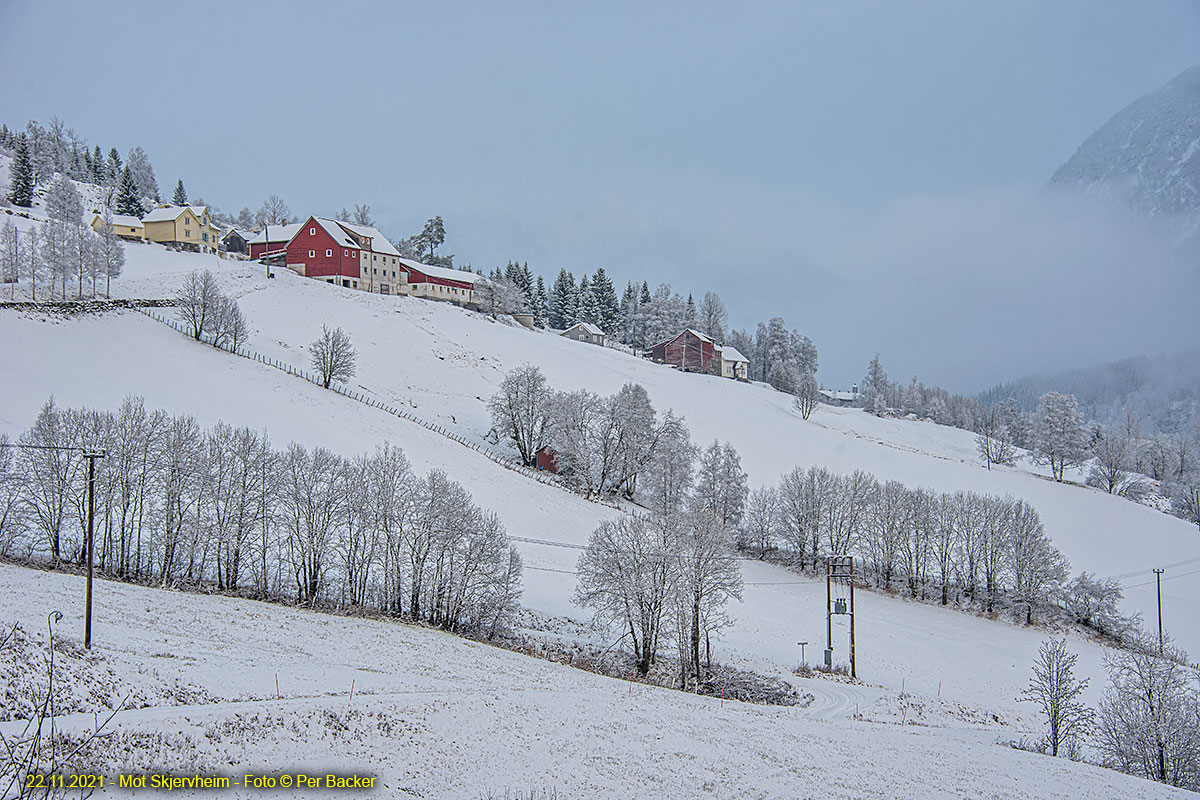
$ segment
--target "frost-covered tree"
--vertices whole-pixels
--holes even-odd
[[[353,222],[358,225],[373,227],[375,223],[372,215],[370,206],[364,203],[355,205],[353,215]]]
[[[700,331],[713,338],[719,344],[725,344],[725,329],[728,319],[728,313],[718,294],[710,291],[705,293],[698,310]]]
[[[691,442],[690,433],[683,419],[668,411],[664,415],[653,456],[647,464],[642,482],[644,496],[650,507],[660,514],[668,516],[682,511],[693,482],[697,449]]]
[[[160,199],[159,190],[153,168],[145,151],[140,146],[136,146],[129,152],[126,163],[126,167],[130,172],[138,193],[139,198],[157,203]]]
[[[523,464],[535,465],[537,452],[547,443],[547,426],[550,420],[552,393],[544,375],[537,366],[526,364],[509,372],[502,381],[498,390],[487,403],[494,429],[500,437],[515,446]]]
[[[68,515],[71,489],[81,460],[76,451],[69,448],[71,433],[68,420],[51,397],[43,406],[32,427],[20,438],[23,474],[27,475],[25,500],[33,523],[44,538],[53,565],[57,566],[64,557],[63,527]]]
[[[11,220],[7,220],[0,230],[0,279],[9,284],[10,294],[10,300],[14,298],[16,285],[19,281],[20,273],[24,267],[25,257],[23,249],[24,243],[19,231],[16,226]]]
[[[1146,641],[1134,649],[1115,651],[1105,659],[1111,681],[1097,713],[1097,746],[1105,766],[1172,786],[1195,790],[1200,789],[1200,707],[1194,675],[1183,654],[1172,650],[1159,655],[1155,644]]]
[[[210,333],[222,296],[212,271],[192,271],[176,295],[176,305],[180,319],[190,328],[192,337],[197,340]]]
[[[224,295],[219,295],[216,301],[212,316],[211,330],[213,347],[229,348],[235,351],[239,345],[243,344],[249,333],[249,327],[236,301]]]
[[[180,206],[187,205],[188,203],[188,195],[183,182],[181,178],[178,181],[173,193],[172,200],[173,204]]]
[[[1084,422],[1075,397],[1054,392],[1047,392],[1041,396],[1035,414],[1033,435],[1034,453],[1039,462],[1049,464],[1055,480],[1062,482],[1065,469],[1083,464],[1088,457],[1088,445]]]
[[[1093,719],[1093,713],[1081,699],[1090,681],[1076,677],[1074,670],[1078,656],[1067,651],[1065,639],[1050,639],[1042,643],[1032,669],[1033,673],[1021,699],[1038,704],[1048,728],[1043,744],[1051,755],[1057,757],[1061,753],[1073,756],[1078,752],[1079,743],[1087,734]]]
[[[1002,410],[992,406],[984,415],[976,435],[976,446],[989,471],[993,465],[1011,465],[1016,463],[1018,456],[1017,448],[1007,424]]]
[[[663,518],[654,521],[642,516],[622,515],[618,519],[604,522],[594,530],[576,568],[578,580],[574,601],[577,605],[594,609],[598,619],[628,635],[638,671],[645,676],[656,661],[663,617],[677,580],[673,553],[676,532]]]
[[[74,263],[74,242],[75,226],[60,220],[48,219],[41,225],[40,238],[40,259],[50,273],[50,295],[53,299],[56,282],[61,288],[62,296],[65,300],[65,283]]]
[[[17,142],[13,158],[9,166],[9,200],[14,206],[28,208],[32,206],[34,187],[35,189],[34,171],[26,135],[22,133],[17,136]]]
[[[1171,513],[1200,527],[1200,470],[1193,469],[1171,485],[1170,491]]]
[[[782,534],[782,524],[779,491],[774,487],[767,486],[757,488],[749,493],[743,520],[738,532],[738,545],[740,549],[757,552],[761,560],[774,546],[774,542]]]
[[[1069,573],[1069,564],[1061,552],[1056,549],[1045,534],[1044,527],[1036,510],[1025,500],[1017,500],[1012,504],[1010,512],[1004,516],[1008,531],[1006,538],[1011,551],[1011,568],[1014,580],[1014,599],[1026,609],[1025,624],[1032,624],[1034,607],[1045,603],[1050,595],[1060,590]]]
[[[291,211],[283,198],[276,194],[270,194],[264,201],[256,216],[257,225],[280,225],[287,224],[291,218]]]
[[[867,408],[875,410],[877,413],[887,408],[887,401],[891,385],[880,359],[880,354],[876,353],[870,363],[866,374],[861,384],[860,391],[864,404]]]
[[[1112,429],[1106,430],[1100,429],[1098,437],[1093,447],[1094,459],[1087,478],[1088,485],[1096,486],[1111,494],[1117,494],[1130,478],[1133,458],[1133,444],[1120,430]]]
[[[793,389],[796,407],[800,412],[803,419],[807,420],[819,404],[820,396],[820,390],[815,376],[807,372],[801,372],[795,379]]]
[[[346,382],[355,374],[356,363],[356,354],[349,336],[339,327],[332,330],[323,325],[321,337],[310,344],[312,366],[317,372],[324,387],[328,389],[333,381]]]
[[[73,181],[64,175],[59,175],[50,186],[46,194],[46,208],[48,216],[53,219],[74,224],[80,223],[83,215],[83,206],[82,201]]]
[[[117,213],[140,218],[145,214],[146,210],[140,197],[137,185],[128,167],[125,167],[121,172],[117,188],[116,203],[116,209]]]
[[[103,223],[98,233],[96,256],[99,272],[105,277],[105,297],[110,297],[110,288],[112,279],[119,277],[125,264],[125,251],[124,244],[115,232],[113,225],[113,216],[110,209],[104,208]]]
[[[38,284],[41,280],[45,263],[43,259],[42,236],[42,229],[35,225],[30,227],[26,235],[25,258],[25,273],[29,278],[31,300],[36,301],[37,297],[36,292]]]
[[[722,528],[731,530],[739,525],[743,517],[748,490],[748,477],[742,469],[740,457],[735,448],[728,442],[723,444],[715,441],[701,453],[695,476],[691,506],[696,512],[709,514],[718,520]]]
[[[238,213],[235,219],[235,224],[238,229],[244,233],[250,231],[255,225],[255,217],[248,207],[244,207]]]
[[[1090,627],[1103,634],[1120,638],[1136,625],[1136,621],[1121,615],[1119,608],[1124,593],[1119,580],[1102,578],[1083,572],[1064,588],[1064,609],[1072,621]]]
[[[742,578],[732,549],[729,531],[715,515],[703,512],[687,514],[674,544],[675,562],[674,602],[677,625],[677,645],[680,658],[682,689],[704,683],[706,667],[712,661],[708,645],[710,634],[731,623],[723,609],[730,599],[742,599]],[[701,659],[702,648],[707,655]]]

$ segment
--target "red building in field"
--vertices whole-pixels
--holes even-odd
[[[719,359],[719,349],[713,339],[693,329],[687,329],[676,336],[654,345],[651,351],[652,361],[673,365],[685,371],[708,372],[713,369],[713,358]],[[719,363],[714,365],[719,368]]]
[[[400,254],[387,238],[375,228],[313,216],[300,225],[286,246],[286,266],[301,275],[346,287],[388,294],[405,293],[408,279],[407,270],[401,262]]]

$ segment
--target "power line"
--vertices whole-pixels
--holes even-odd
[[[1166,577],[1160,579],[1164,581],[1186,577],[1197,574],[1200,574],[1200,568]],[[1156,583],[1156,580],[1150,580],[1141,583],[1125,587],[1127,589],[1139,588],[1151,585]]]
[[[1104,580],[1120,580],[1152,574],[1155,568],[1146,568],[1144,569],[1109,576],[1105,576]],[[1193,563],[1200,562],[1200,556],[1198,556],[1165,565],[1161,568],[1168,569],[1188,565]]]

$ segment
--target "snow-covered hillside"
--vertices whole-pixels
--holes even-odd
[[[441,632],[382,622],[323,615],[229,598],[183,594],[103,581],[97,585],[95,648],[123,685],[142,686],[175,677],[201,699],[184,705],[155,704],[120,713],[88,766],[108,774],[151,771],[233,775],[330,772],[377,776],[376,796],[469,800],[534,789],[562,798],[834,798],[905,797],[1072,798],[1184,798],[1188,794],[1091,766],[1031,754],[993,743],[994,734],[973,730],[814,719],[801,708],[750,705],[626,683],[466,641]],[[0,566],[0,581],[9,599],[0,610],[0,625],[43,629],[46,608],[64,608],[63,632],[79,628],[79,577]],[[82,730],[94,720],[89,713],[58,720],[59,730]],[[221,793],[228,797],[262,797],[263,790],[237,787]],[[288,797],[329,797],[329,792],[282,791]],[[24,723],[0,723],[0,731],[11,736]]]
[[[1153,619],[1154,600],[1151,567],[1200,558],[1200,536],[1186,523],[1128,501],[1079,486],[1057,484],[1029,468],[986,470],[978,461],[972,434],[930,423],[881,419],[853,410],[822,407],[804,422],[787,396],[759,386],[679,372],[620,353],[501,323],[447,304],[409,298],[372,296],[300,278],[281,268],[271,280],[257,264],[130,244],[126,274],[115,284],[116,294],[131,297],[169,297],[191,269],[212,268],[224,289],[237,299],[251,326],[250,349],[307,369],[307,346],[326,324],[345,328],[359,351],[355,389],[482,443],[490,426],[485,404],[507,370],[527,361],[541,367],[554,387],[612,393],[630,380],[645,385],[656,408],[684,414],[696,441],[727,440],[737,446],[753,486],[772,483],[796,465],[820,464],[841,472],[860,469],[913,486],[1017,495],[1037,507],[1055,544],[1071,559],[1073,569],[1105,575],[1136,573],[1126,581],[1128,605]],[[439,467],[465,485],[477,503],[498,513],[512,535],[582,545],[596,525],[616,511],[524,477],[447,438],[258,363],[213,350],[135,312],[66,318],[0,311],[0,371],[11,378],[0,391],[0,431],[15,435],[28,426],[50,393],[63,405],[115,408],[127,394],[142,395],[150,406],[193,414],[205,426],[220,420],[267,430],[276,445],[294,440],[351,455],[387,440],[402,447],[418,472]],[[757,719],[811,715],[843,718],[858,708],[881,720],[901,716],[901,687],[926,699],[930,723],[944,725],[982,713],[992,730],[970,736],[991,742],[1017,736],[1032,723],[1033,709],[1017,700],[1045,631],[871,593],[860,594],[857,628],[859,671],[869,686],[847,687],[825,681],[790,678],[818,699],[808,710],[747,712]],[[730,607],[735,624],[714,641],[715,659],[789,678],[800,657],[799,641],[810,641],[810,663],[824,638],[824,585],[763,563],[746,560],[744,602]],[[587,619],[587,613],[571,604],[578,549],[519,542],[527,567],[523,604],[545,614]],[[1200,651],[1200,622],[1190,612],[1200,598],[1200,579],[1191,566],[1169,571],[1163,597],[1166,627],[1194,654]],[[1103,648],[1072,635],[1082,673],[1093,678],[1089,698],[1094,703],[1104,686]],[[117,597],[132,589],[105,584]]]

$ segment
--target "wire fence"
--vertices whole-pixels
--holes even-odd
[[[619,503],[606,497],[589,496],[575,491],[566,484],[542,471],[531,468],[514,457],[496,452],[460,434],[401,409],[383,402],[375,397],[332,382],[328,389],[355,401],[415,424],[476,452],[503,467],[544,485],[554,487],[590,502],[620,511],[626,511]],[[232,347],[223,343],[214,344],[211,336],[202,333],[200,340],[221,350],[265,365],[324,388],[324,382],[320,376],[283,361],[263,355],[243,346]],[[178,321],[142,307],[131,307],[153,320],[167,326],[192,339],[196,338],[188,327]]]

